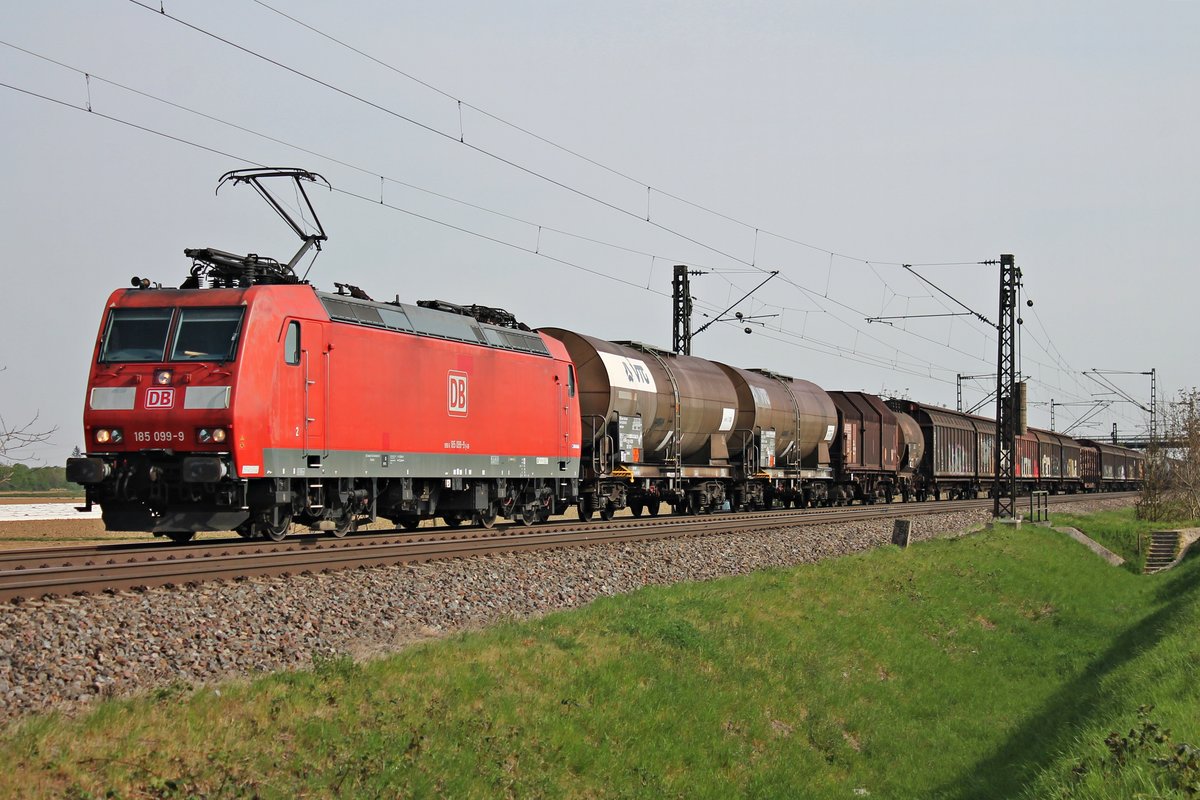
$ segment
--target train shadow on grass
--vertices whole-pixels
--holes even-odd
[[[1155,602],[1163,604],[1161,608],[1136,622],[1122,634],[1077,677],[1058,691],[990,756],[966,769],[958,779],[935,790],[931,796],[951,800],[975,800],[979,797],[1017,797],[1032,780],[1064,751],[1072,747],[1083,728],[1096,721],[1128,712],[1127,705],[1138,706],[1139,698],[1115,698],[1101,684],[1105,677],[1151,650],[1184,623],[1180,618],[1200,592],[1197,574],[1200,569],[1200,557],[1191,557],[1172,571],[1176,573],[1152,595]]]

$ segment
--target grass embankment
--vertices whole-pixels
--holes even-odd
[[[169,796],[663,797],[898,798],[1080,797],[1185,796],[1162,790],[1173,773],[1148,761],[1167,745],[1104,745],[1108,732],[1137,726],[1139,705],[1154,704],[1149,720],[1174,729],[1175,740],[1200,743],[1200,691],[1192,671],[1200,661],[1199,558],[1165,574],[1143,578],[1109,566],[1073,541],[1045,529],[1025,528],[873,552],[810,566],[706,583],[653,589],[597,602],[584,609],[420,645],[392,658],[363,664],[337,658],[304,672],[196,691],[162,691],[135,701],[109,702],[83,719],[42,718],[21,723],[0,746],[0,795]],[[1111,751],[1126,754],[1123,768]]]
[[[1093,539],[1126,560],[1125,569],[1138,574],[1143,570],[1152,532],[1196,527],[1200,526],[1200,520],[1174,520],[1154,522],[1137,519],[1133,506],[1084,516],[1077,516],[1066,513],[1052,513],[1051,520],[1053,525],[1078,528]]]

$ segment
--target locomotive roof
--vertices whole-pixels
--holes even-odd
[[[449,311],[428,307],[397,302],[379,302],[317,291],[316,295],[333,321],[418,335],[464,342],[477,345],[524,352],[535,355],[549,356],[550,352],[544,340],[536,333],[523,331],[513,327],[489,324],[457,310]]]

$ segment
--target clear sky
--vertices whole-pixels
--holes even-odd
[[[671,345],[671,265],[709,270],[693,280],[698,328],[777,269],[781,273],[736,308],[764,325],[715,324],[695,339],[694,354],[806,378],[826,388],[863,389],[954,407],[957,376],[995,372],[995,331],[969,316],[868,323],[867,317],[943,314],[969,308],[997,321],[998,268],[974,263],[1014,253],[1026,279],[1020,366],[1030,382],[1031,423],[1049,428],[1051,405],[1111,399],[1083,370],[1157,371],[1161,396],[1195,385],[1200,209],[1200,2],[603,2],[312,2],[308,0],[162,0],[145,0],[49,0],[9,4],[0,36],[0,227],[5,298],[0,334],[0,410],[9,427],[29,421],[58,430],[36,461],[58,465],[81,440],[85,380],[104,300],[134,274],[177,286],[187,274],[186,246],[291,257],[299,243],[266,206],[244,186],[213,192],[220,173],[257,164],[303,167],[324,175],[336,190],[311,193],[330,238],[309,276],[323,290],[337,281],[359,285],[377,299],[439,299],[504,307],[532,326],[563,326],[608,339]],[[1074,433],[1098,437],[1144,429],[1147,417],[1130,403],[1116,403]],[[1113,376],[1119,388],[1148,405],[1149,377]],[[1086,407],[1056,407],[1056,429],[1066,429]],[[984,399],[987,380],[965,384],[967,406]],[[899,265],[948,264],[913,268],[955,299],[950,301]]]

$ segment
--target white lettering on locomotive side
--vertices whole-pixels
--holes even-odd
[[[628,358],[614,353],[598,352],[604,365],[611,385],[615,387],[652,392],[657,392],[656,383],[652,373],[646,363],[640,359]]]
[[[448,412],[450,416],[466,417],[468,413],[468,376],[466,372],[451,370],[448,374]]]
[[[152,387],[146,389],[145,400],[145,408],[150,409],[171,409],[174,405],[174,401],[175,391],[173,387]]]

